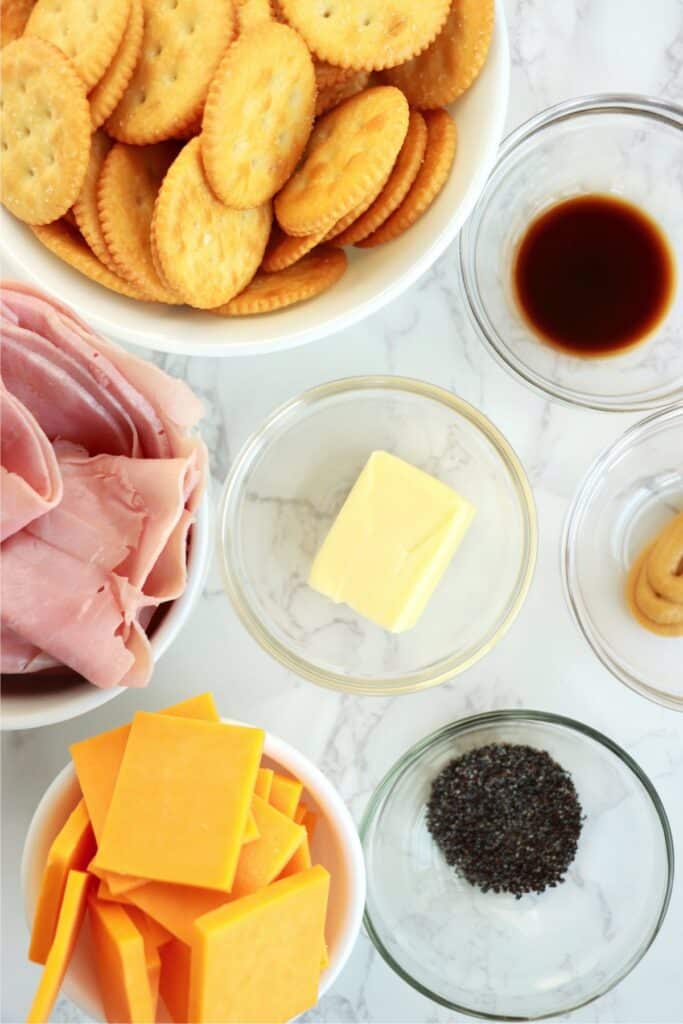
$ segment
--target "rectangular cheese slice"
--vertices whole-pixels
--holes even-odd
[[[273,769],[263,768],[259,768],[255,789],[255,794],[265,800],[269,799],[274,773]]]
[[[146,950],[142,935],[123,906],[99,901],[97,897],[91,896],[89,902],[89,913],[93,952],[100,993],[107,1021],[111,1024],[126,1022],[133,1024],[148,1024],[156,1019],[156,993],[152,991],[154,975],[151,982],[147,961],[152,949]],[[152,955],[152,967],[154,972],[154,959]]]
[[[27,1024],[47,1024],[73,953],[86,910],[88,892],[91,881],[90,876],[81,871],[71,870],[68,874],[54,937],[31,1008],[27,1017]]]
[[[159,994],[172,1021],[176,1024],[183,1024],[188,1021],[189,992],[191,963],[191,951],[190,946],[178,940],[174,940],[160,949],[161,971],[159,989]]]
[[[231,902],[197,920],[192,948],[190,991],[188,1019],[199,1024],[219,1021],[223,1024],[283,1024],[313,1006],[317,999],[330,875],[322,867],[316,866],[307,871],[276,882],[254,894]]]
[[[71,745],[70,751],[96,839],[100,841],[114,788],[130,731],[128,724]],[[212,694],[207,692],[164,709],[160,714],[218,722],[219,717]],[[123,893],[143,884],[145,880],[101,872],[96,861],[89,868],[95,874],[106,879],[112,896]]]
[[[293,818],[303,790],[303,786],[299,781],[276,772],[273,776],[269,798],[269,803],[288,817]]]
[[[51,845],[43,873],[32,927],[29,956],[32,961],[42,964],[46,962],[52,943],[69,872],[73,870],[85,870],[95,852],[95,840],[84,801],[80,800]]]
[[[309,577],[309,585],[336,603],[345,603],[362,616],[391,632],[403,632],[415,625],[468,529],[475,512],[471,504],[444,483],[395,456],[383,451],[374,451],[370,457],[348,496],[315,559]]]
[[[100,841],[131,726],[127,724],[71,745],[70,751],[96,839]],[[219,716],[211,693],[204,693],[165,709],[159,714],[218,722]]]
[[[98,866],[107,871],[178,884],[231,891],[252,798],[264,740],[264,731],[240,726],[138,712],[134,717],[97,855]],[[243,847],[245,853],[261,844],[262,838]],[[263,831],[254,809],[261,838]]]
[[[243,844],[253,842],[260,837],[260,833],[253,812],[250,810],[248,814],[245,830],[242,840]]]
[[[158,1008],[161,968],[160,948],[145,946],[145,957],[151,1001],[158,1019]]]
[[[303,824],[307,831],[309,844],[312,843],[318,820],[318,814],[306,805],[300,804],[295,813],[294,820],[299,824]]]
[[[300,845],[294,853],[283,869],[279,877],[284,878],[302,871],[309,869],[312,865],[308,836],[306,835]]]
[[[255,891],[267,885],[279,875],[305,837],[305,828],[295,823],[285,815],[255,795],[252,802],[252,807],[260,833],[259,840],[242,848],[231,892],[232,897],[239,897]]]
[[[173,935],[157,921],[152,918],[142,910],[132,905],[125,907],[126,912],[139,932],[142,936],[146,949],[157,949],[173,939]]]
[[[222,892],[190,886],[184,886],[160,882],[150,883],[124,896],[127,903],[140,909],[180,941],[187,943],[191,941],[195,919],[225,904],[230,897]]]

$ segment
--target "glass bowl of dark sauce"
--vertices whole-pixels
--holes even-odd
[[[460,239],[462,281],[474,326],[497,360],[532,387],[569,404],[614,411],[633,411],[660,408],[683,398],[683,296],[676,276],[683,255],[683,206],[680,181],[683,175],[683,113],[673,105],[633,96],[599,96],[565,102],[540,114],[513,132],[503,144],[498,162]]]

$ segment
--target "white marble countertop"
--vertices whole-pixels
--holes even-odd
[[[509,377],[490,359],[467,324],[457,282],[454,245],[429,274],[390,308],[349,331],[308,347],[260,359],[224,360],[169,358],[161,361],[172,372],[184,377],[207,401],[205,434],[212,452],[212,469],[216,490],[241,443],[275,406],[313,384],[348,375],[389,372],[440,382],[483,410],[508,437],[523,461],[535,491],[540,523],[539,563],[529,597],[517,621],[495,651],[462,676],[434,690],[394,699],[352,698],[328,692],[292,676],[258,648],[233,615],[214,569],[187,628],[159,664],[149,690],[127,694],[91,714],[61,726],[3,735],[2,866],[3,937],[2,1022],[23,1020],[39,970],[25,960],[27,937],[19,896],[19,861],[26,828],[42,792],[67,759],[68,743],[127,720],[138,707],[157,708],[201,689],[213,689],[223,713],[271,728],[313,758],[337,785],[358,818],[373,788],[400,753],[432,729],[464,715],[499,707],[532,707],[565,713],[604,731],[634,756],[659,789],[681,852],[683,843],[683,716],[656,706],[626,689],[603,669],[576,630],[563,600],[558,556],[561,528],[568,503],[589,462],[633,421],[634,417],[570,410],[543,400]],[[680,102],[683,98],[683,0],[506,0],[513,57],[509,127],[550,104],[572,96],[607,90],[649,93]],[[586,1022],[683,1022],[683,878],[679,873],[665,927],[641,963],[615,990],[570,1018]],[[316,1022],[444,1022],[460,1018],[420,996],[390,971],[363,935],[334,989],[306,1019]],[[64,997],[54,1010],[54,1021],[86,1020]]]

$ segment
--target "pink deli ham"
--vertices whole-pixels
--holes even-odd
[[[145,685],[153,669],[150,645],[145,631],[158,604],[179,597],[187,582],[188,535],[206,482],[207,452],[195,429],[201,414],[201,403],[184,383],[97,336],[67,308],[25,285],[10,283],[0,289],[3,426],[2,459],[2,612],[2,672],[29,672],[56,659],[100,686]]]
[[[63,489],[61,476],[53,448],[30,411],[4,387],[0,380],[0,454],[2,506],[0,520],[0,542],[4,540],[53,508],[61,501]]]

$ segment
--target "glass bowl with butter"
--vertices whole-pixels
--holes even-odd
[[[537,539],[535,506],[524,470],[510,445],[487,418],[449,391],[418,381],[388,375],[337,380],[314,388],[276,410],[241,450],[225,483],[220,518],[221,561],[226,590],[241,620],[261,646],[290,670],[321,685],[356,693],[392,694],[434,686],[466,669],[492,649],[514,620],[526,596],[535,563]]]

